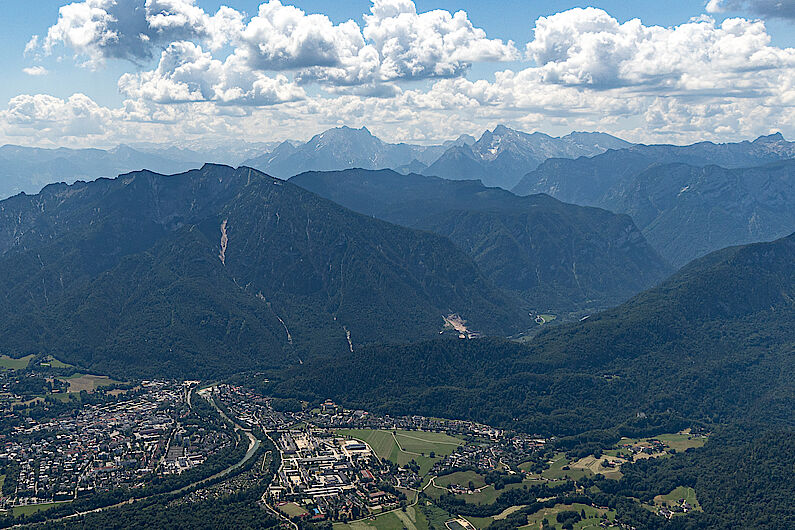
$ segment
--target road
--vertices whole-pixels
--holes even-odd
[[[212,396],[206,397],[223,418],[229,421],[233,424],[235,430],[241,432],[247,436],[249,440],[249,447],[243,458],[238,462],[211,476],[192,483],[181,488],[167,492],[160,493],[136,499],[130,499],[116,504],[76,513],[56,519],[48,519],[47,522],[61,521],[71,519],[93,513],[97,513],[111,509],[147,500],[162,495],[170,495],[182,493],[195,487],[228,475],[240,468],[244,465],[255,455],[261,444],[260,440],[255,437],[250,431],[245,429],[229,418],[216,404]],[[11,528],[19,528],[29,526],[29,524],[18,524]],[[190,393],[187,400],[190,404]]]

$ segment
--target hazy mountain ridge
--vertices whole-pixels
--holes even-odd
[[[778,160],[795,157],[795,145],[777,134],[738,144],[721,144],[701,143],[690,146],[637,146],[577,160],[551,159],[524,177],[514,191],[521,194],[546,193],[565,201],[601,207],[631,215],[652,244],[673,264],[681,265],[689,260],[725,246],[772,239],[788,234],[795,228],[795,214],[790,206],[795,196],[795,163]]]
[[[416,160],[426,165],[444,151],[444,146],[421,146],[402,143],[392,144],[384,142],[375,136],[365,127],[354,129],[347,127],[338,127],[316,135],[303,145],[283,144],[270,153],[245,161],[244,165],[249,166],[281,178],[288,178],[296,174],[313,170],[333,170],[357,167],[369,169],[377,169],[397,167],[409,164]]]
[[[498,186],[510,190],[527,173],[549,158],[575,158],[583,156],[592,156],[603,153],[607,150],[628,147],[630,143],[604,133],[590,133],[576,132],[557,138],[538,132],[528,134],[499,125],[492,131],[485,131],[478,141],[471,145],[460,145],[451,147],[437,160],[424,170],[423,174],[437,176],[450,179],[479,179],[489,186]]]
[[[394,340],[439,335],[445,314],[458,313],[480,332],[511,333],[530,323],[512,300],[484,279],[470,259],[446,239],[358,215],[298,187],[245,168],[208,165],[201,169],[168,177],[145,171],[89,183],[50,186],[37,196],[19,196],[0,202],[0,233],[3,246],[0,267],[4,295],[0,305],[5,352],[18,355],[42,350],[74,363],[108,372],[184,375],[197,370],[207,374],[292,362],[314,350],[348,352],[346,332],[350,330],[354,346],[373,340]]]
[[[477,181],[455,181],[413,174],[401,175],[391,170],[371,171],[354,169],[337,172],[310,172],[293,177],[290,181],[354,210],[406,226],[427,230],[448,237],[470,255],[486,275],[500,287],[517,292],[536,310],[569,310],[588,307],[602,307],[622,301],[662,279],[673,271],[647,243],[630,218],[603,210],[566,204],[545,195],[521,198],[499,188],[487,188]]]
[[[0,199],[22,192],[29,193],[37,193],[47,184],[58,182],[72,183],[77,180],[90,180],[100,177],[112,177],[129,171],[146,169],[166,173],[174,173],[202,166],[203,161],[197,160],[192,161],[176,160],[154,153],[148,153],[123,145],[109,150],[95,149],[69,149],[65,148],[49,149],[5,145],[0,148]]]

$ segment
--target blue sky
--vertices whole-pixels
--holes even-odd
[[[223,140],[242,130],[253,141],[309,136],[324,127],[342,124],[365,125],[390,140],[434,141],[461,132],[476,133],[501,121],[522,128],[563,134],[571,129],[601,129],[636,140],[683,142],[702,138],[731,140],[779,129],[792,135],[795,28],[793,9],[773,0],[730,0],[694,1],[600,1],[586,2],[510,0],[501,2],[380,0],[385,9],[416,12],[383,14],[366,21],[372,1],[284,0],[273,17],[296,16],[289,6],[328,17],[328,28],[313,32],[319,22],[301,14],[297,28],[308,35],[302,40],[291,34],[295,29],[265,24],[255,36],[252,20],[263,0],[150,0],[146,17],[165,12],[167,29],[152,27],[145,54],[125,50],[123,37],[115,44],[99,43],[102,28],[81,26],[77,11],[59,13],[69,2],[63,0],[7,1],[0,42],[5,82],[0,87],[0,141],[45,145],[104,145],[161,135],[174,141]],[[233,9],[242,25],[218,28],[215,22],[222,4]],[[77,0],[75,5],[114,15],[110,0]],[[539,17],[550,17],[544,39],[533,33]],[[103,29],[119,33],[139,22],[119,22]],[[145,0],[117,0],[143,13]],[[178,116],[192,116],[192,127],[176,124]],[[33,35],[39,35],[38,47],[24,53]],[[50,27],[63,32],[44,44]],[[450,13],[431,24],[433,10]],[[187,13],[194,18],[186,25],[176,20]],[[167,48],[170,56],[158,66],[161,52]],[[463,10],[463,24],[451,16]],[[640,18],[639,28],[625,22]],[[343,24],[351,18],[356,28]]]

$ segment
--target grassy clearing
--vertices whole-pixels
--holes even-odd
[[[21,370],[27,368],[31,361],[35,356],[32,354],[27,356],[19,358],[13,358],[6,355],[0,356],[0,368],[4,368],[14,370]]]
[[[564,453],[556,453],[551,461],[549,469],[544,470],[541,474],[541,477],[552,480],[571,479],[578,479],[591,474],[590,470],[583,468],[573,468],[570,461],[566,457]]]
[[[649,438],[622,438],[617,444],[617,449],[624,445],[642,445],[649,444],[651,440],[658,440],[664,444],[669,448],[674,449],[678,452],[682,452],[690,448],[700,448],[706,443],[707,437],[699,435],[693,435],[687,432],[663,434]]]
[[[496,501],[497,497],[504,492],[519,488],[534,482],[526,480],[521,483],[506,485],[502,490],[496,490],[492,485],[486,486],[476,492],[456,495],[456,498],[462,499],[469,504],[490,504]],[[431,486],[424,491],[431,499],[437,499],[447,492],[442,488],[435,488]]]
[[[600,524],[603,520],[601,515],[606,514],[609,521],[615,520],[615,512],[596,508],[583,504],[576,503],[571,505],[566,505],[560,504],[550,508],[544,509],[528,517],[528,524],[520,528],[537,529],[541,529],[542,521],[546,518],[549,523],[551,528],[557,529],[561,529],[562,525],[556,522],[556,515],[563,511],[575,511],[579,513],[584,510],[586,518],[574,524],[574,529],[580,530],[600,528]]]
[[[654,504],[657,506],[672,506],[680,504],[680,499],[684,499],[692,506],[694,511],[702,511],[697,499],[696,493],[694,489],[690,487],[679,486],[670,493],[666,495],[662,495],[654,497]]]
[[[94,392],[98,387],[113,385],[121,382],[112,379],[106,376],[83,374],[75,374],[69,377],[61,379],[69,384],[68,393],[78,393],[83,390],[90,392]]]
[[[306,509],[293,502],[289,502],[276,507],[283,513],[290,517],[296,517],[304,515],[308,513]]]
[[[465,519],[470,522],[473,526],[479,530],[486,528],[493,523],[494,519],[493,517],[480,517],[464,516]]]
[[[71,501],[64,501],[62,502],[57,502],[49,503],[37,504],[22,506],[15,506],[11,508],[12,515],[16,517],[22,515],[30,515],[38,512],[47,510],[61,505]]]
[[[474,471],[465,471],[461,472],[456,472],[436,478],[434,482],[436,485],[446,487],[452,484],[456,484],[464,487],[468,487],[469,481],[473,483],[474,488],[480,488],[485,486],[485,480],[483,476]]]
[[[497,515],[492,518],[495,520],[501,520],[505,519],[510,515],[526,507],[528,505],[517,505],[515,506],[511,506],[507,508]]]
[[[405,465],[414,459],[420,467],[420,474],[425,475],[440,458],[450,454],[465,441],[440,433],[435,433],[416,431],[394,431],[379,430],[353,429],[351,430],[338,430],[337,434],[361,440],[367,443],[379,457],[390,460],[401,466]],[[435,453],[434,458],[429,457],[431,452]]]
[[[63,362],[50,355],[45,361],[41,363],[43,367],[44,366],[48,366],[54,369],[58,369],[69,368],[73,367],[73,365]]]
[[[465,443],[463,440],[448,435],[444,433],[440,433],[417,431],[396,431],[395,436],[398,442],[404,451],[408,452],[429,454],[432,451],[438,454],[449,455],[459,446]]]
[[[570,464],[571,470],[583,470],[588,475],[603,474],[605,478],[618,480],[623,476],[620,470],[620,465],[627,461],[614,457],[609,457],[605,455],[600,458],[592,456],[585,457],[575,462]],[[609,467],[605,466],[605,462],[613,462],[615,467]]]

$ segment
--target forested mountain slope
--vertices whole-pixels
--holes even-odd
[[[791,407],[795,392],[795,234],[774,242],[727,248],[692,263],[659,286],[643,293],[622,305],[579,322],[550,328],[526,345],[497,340],[436,340],[411,345],[371,346],[341,360],[309,363],[286,372],[274,389],[277,393],[325,399],[329,397],[349,405],[399,414],[415,413],[473,419],[539,433],[561,435],[615,427],[620,424],[647,425],[663,424],[676,430],[693,421],[721,422],[745,419],[792,428],[795,424]]]
[[[87,368],[122,374],[208,376],[251,367],[280,365],[319,351],[343,354],[366,342],[437,336],[449,314],[459,314],[472,329],[486,333],[513,334],[529,326],[529,319],[510,297],[486,281],[470,258],[446,239],[359,215],[297,187],[247,168],[208,165],[201,169],[170,177],[144,171],[89,183],[49,186],[36,196],[19,196],[0,202],[0,329],[4,338],[3,353],[18,355],[42,351]]]
[[[725,246],[775,239],[791,233],[795,227],[795,161],[795,143],[787,142],[779,134],[733,145],[702,143],[689,146],[637,146],[577,160],[551,159],[525,176],[513,192],[521,194],[547,193],[563,201],[600,207],[630,215],[652,245],[669,261],[677,266]]]
[[[546,195],[519,197],[499,188],[488,188],[476,181],[454,181],[414,174],[402,175],[390,170],[372,171],[355,169],[337,172],[310,172],[293,177],[290,181],[356,211],[407,226],[426,230],[448,237],[472,257],[484,273],[500,287],[514,291],[536,310],[555,311],[602,307],[621,302],[664,278],[672,270],[647,243],[629,217],[598,209],[565,204]]]

